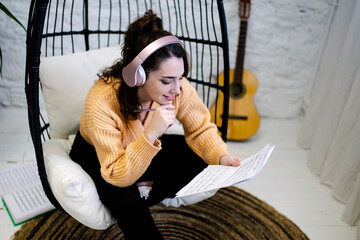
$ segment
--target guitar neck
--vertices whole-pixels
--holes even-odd
[[[242,83],[242,78],[244,67],[244,60],[246,43],[247,25],[248,22],[244,20],[242,20],[240,26],[240,32],[238,42],[237,54],[236,63],[234,74],[234,82],[238,83]]]

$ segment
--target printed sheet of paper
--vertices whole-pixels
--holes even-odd
[[[56,208],[51,203],[46,196],[41,184],[41,182],[38,174],[36,162],[33,162],[0,171],[0,197],[9,214],[9,215],[15,226],[26,220],[30,219],[36,216]]]
[[[37,184],[41,184],[38,174],[36,162],[33,162],[10,168],[0,171],[0,196],[1,196],[6,193],[11,192],[16,189],[20,189],[30,185]]]
[[[251,179],[257,175],[266,163],[274,148],[274,146],[267,145],[256,153],[242,161],[239,167],[216,165],[210,165],[206,168],[200,173],[189,183],[179,191],[176,195],[178,197],[194,194],[207,191],[226,187],[240,183]]]
[[[52,205],[49,201],[44,192],[41,185],[33,185],[26,188],[20,189],[10,193],[8,193],[3,196],[3,200],[7,208],[10,213],[10,216],[15,225],[36,216],[56,208]]]

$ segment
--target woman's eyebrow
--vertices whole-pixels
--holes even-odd
[[[172,76],[162,76],[162,78],[168,79],[172,79],[170,80],[175,79],[178,77]]]
[[[162,78],[171,79],[175,79],[178,77],[174,76],[162,76]],[[181,75],[181,79],[183,76],[184,75]]]

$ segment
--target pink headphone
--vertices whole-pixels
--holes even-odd
[[[129,87],[140,86],[144,84],[146,80],[146,75],[145,71],[141,65],[150,55],[159,49],[167,45],[172,44],[181,44],[182,47],[184,47],[183,43],[175,36],[170,35],[168,36],[162,37],[154,41],[144,48],[129,64],[122,69],[122,75],[125,82]]]

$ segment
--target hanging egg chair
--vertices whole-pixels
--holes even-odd
[[[121,57],[121,46],[127,26],[151,8],[163,21],[164,28],[172,33],[182,41],[189,55],[191,67],[188,79],[195,88],[208,108],[215,107],[215,111],[222,111],[221,118],[213,119],[222,137],[226,142],[229,93],[229,54],[227,30],[223,2],[219,0],[181,1],[159,0],[128,1],[118,0],[82,0],[31,0],[27,29],[25,90],[28,107],[28,118],[39,174],[44,191],[52,204],[57,208],[66,212],[87,226],[97,229],[104,229],[111,225],[112,220],[94,192],[88,193],[93,186],[93,182],[68,156],[73,136],[79,128],[79,122],[87,92],[96,79],[99,71]],[[223,78],[221,82],[217,80],[223,71]]]

